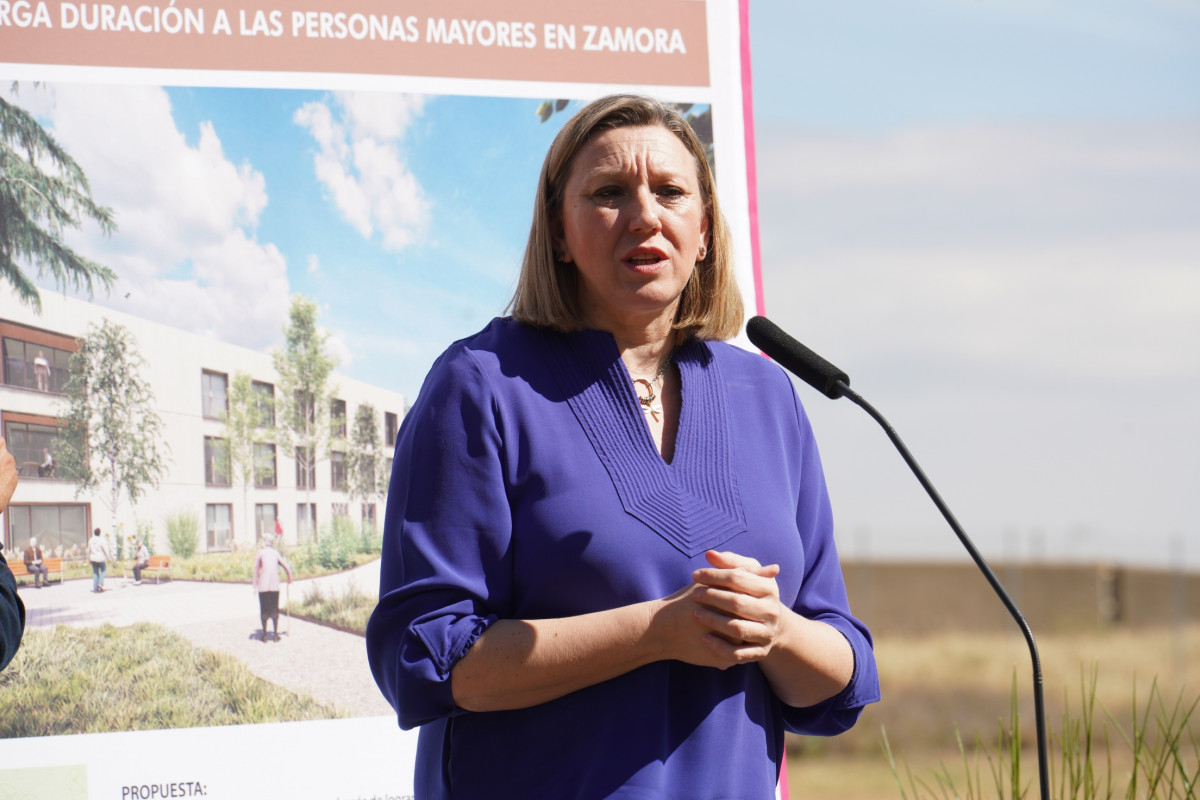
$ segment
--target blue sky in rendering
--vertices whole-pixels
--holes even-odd
[[[857,389],[894,423],[985,555],[1008,560],[1063,558],[1200,567],[1194,495],[1200,476],[1200,89],[1200,4],[1178,0],[868,0],[851,3],[751,0],[750,10],[765,302],[768,315],[849,373]],[[819,435],[843,550],[853,556],[964,557],[960,546],[876,425],[849,402],[831,403],[805,387],[800,391]]]
[[[426,97],[415,100],[377,94],[379,116],[398,117],[396,107],[407,107],[407,124],[375,136],[379,143],[393,142],[396,159],[389,164],[405,171],[389,187],[364,194],[362,201],[388,201],[411,206],[387,219],[354,218],[317,174],[313,159],[321,147],[308,124],[297,120],[302,108],[328,108],[346,124],[347,108],[325,92],[181,88],[169,90],[176,122],[194,147],[199,126],[209,121],[220,134],[225,156],[234,163],[248,163],[263,174],[270,198],[257,227],[258,239],[276,244],[287,262],[289,288],[321,302],[323,323],[335,333],[346,374],[415,396],[426,368],[448,342],[474,331],[503,309],[527,235],[537,173],[544,152],[564,116],[543,124],[535,115],[537,100],[469,97]],[[354,132],[341,144],[353,146]]]

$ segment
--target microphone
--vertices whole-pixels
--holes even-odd
[[[847,374],[786,333],[774,323],[762,316],[756,316],[747,321],[746,332],[751,342],[773,360],[831,399],[837,399],[843,395],[839,382],[848,387],[850,380]]]
[[[879,423],[961,542],[1023,633],[1032,658],[1039,778],[1042,800],[1048,800],[1050,793],[1047,744],[1041,662],[1031,628],[1012,599],[963,529],[892,426],[876,409],[850,388],[847,374],[811,350],[764,317],[756,316],[747,321],[746,332],[751,342],[765,354],[827,397],[834,399],[844,396],[862,408]]]

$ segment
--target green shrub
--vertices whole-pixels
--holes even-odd
[[[363,522],[361,529],[359,552],[365,554],[380,554],[382,551],[382,531],[378,530],[373,523]]]
[[[190,512],[182,511],[166,516],[168,546],[172,553],[180,558],[189,558],[196,553],[199,546],[200,536],[200,525],[198,517]]]
[[[302,601],[295,608],[293,612],[300,617],[337,626],[341,629],[364,635],[367,622],[378,601],[376,595],[366,593],[352,583],[339,593],[322,591],[319,585],[313,584],[306,591]]]
[[[226,582],[250,582],[256,553],[247,551],[225,553],[201,553],[187,559],[176,558],[172,563],[172,576],[174,580],[184,580]]]
[[[320,527],[318,540],[306,542],[295,551],[293,565],[300,568],[310,568],[314,571],[339,571],[353,567],[368,560],[359,556],[380,553],[382,548],[382,535],[371,526],[360,527],[348,518],[336,516],[331,523]]]

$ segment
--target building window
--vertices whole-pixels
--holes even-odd
[[[207,547],[208,551],[229,551],[232,539],[231,504],[206,504],[206,519]]]
[[[228,374],[202,370],[202,413],[205,418],[224,420],[228,410],[227,392],[228,388]]]
[[[223,438],[205,436],[204,440],[205,482],[207,486],[231,486],[231,455],[227,440]]]
[[[396,414],[391,412],[385,412],[385,431],[386,437],[385,442],[388,447],[394,447],[398,429],[398,418]]]
[[[277,516],[277,504],[272,503],[264,504],[259,503],[255,507],[255,517],[256,537],[260,539],[265,536],[270,535],[274,535],[276,526]]]
[[[331,469],[331,484],[333,489],[343,491],[347,490],[347,470],[346,453],[335,451],[331,453],[330,461]]]
[[[43,505],[14,505],[9,506],[5,515],[8,521],[8,539],[5,547],[11,551],[22,552],[31,536],[36,536],[45,556],[79,560],[86,559],[88,532],[88,506],[83,504]]]
[[[349,518],[349,504],[345,503],[332,503],[332,516],[335,518]]]
[[[276,448],[274,444],[264,443],[254,443],[254,483],[257,488],[273,488],[277,486],[276,471]]]
[[[331,400],[330,415],[331,413],[330,426],[332,436],[336,438],[345,438],[347,434],[346,413],[346,401],[336,398]]]
[[[71,351],[34,343],[15,338],[3,337],[3,378],[5,384],[37,391],[61,394],[65,393],[68,376],[68,367]]]
[[[314,452],[312,448],[295,447],[296,488],[306,490],[316,489],[315,473],[316,475]]]
[[[317,522],[316,505],[308,503],[301,503],[297,505],[297,536],[299,542],[311,541],[315,538],[315,534]]]
[[[8,449],[15,459],[19,475],[22,479],[55,478],[63,478],[55,459],[56,438],[59,432],[56,426],[36,423],[6,420],[3,427],[3,433]]]
[[[376,504],[372,503],[364,503],[362,506],[362,522],[364,527],[369,526],[373,528],[377,527],[376,522]]]
[[[274,387],[271,383],[256,381],[252,381],[252,388],[259,421],[259,428],[273,427],[275,423],[274,408]]]

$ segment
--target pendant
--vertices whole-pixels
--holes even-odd
[[[660,416],[663,412],[662,404],[659,400],[651,382],[647,379],[643,378],[638,378],[633,380],[636,394],[644,412],[650,415],[652,419],[656,422],[660,421]],[[648,396],[643,397],[637,390],[638,386],[645,387]]]

